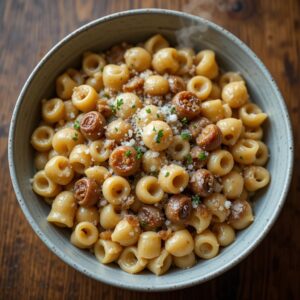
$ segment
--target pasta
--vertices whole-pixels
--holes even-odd
[[[41,99],[41,121],[32,133],[30,142],[34,150],[34,165],[36,170],[31,181],[33,191],[51,207],[46,220],[53,225],[72,229],[69,241],[76,247],[92,252],[99,263],[106,264],[115,263],[126,273],[135,274],[147,269],[157,276],[164,274],[172,267],[184,269],[190,268],[203,259],[210,259],[219,254],[220,248],[231,245],[236,239],[235,231],[249,227],[254,220],[254,212],[251,206],[251,198],[256,191],[267,186],[272,178],[266,166],[269,159],[268,145],[263,141],[264,123],[268,116],[259,106],[253,103],[245,80],[242,75],[234,71],[224,72],[216,53],[210,49],[202,49],[197,53],[191,48],[172,45],[159,33],[136,45],[123,43],[103,52],[84,52],[80,69],[68,68],[57,77],[55,84],[56,93],[49,99]]]

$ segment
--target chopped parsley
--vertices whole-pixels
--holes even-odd
[[[118,128],[116,127],[114,128],[115,132],[118,132]]]
[[[75,132],[73,138],[72,136],[72,140],[77,141],[78,139],[78,134],[79,133]]]
[[[184,125],[187,125],[188,124],[188,120],[185,116],[181,121]]]
[[[186,163],[188,164],[192,164],[193,162],[193,160],[191,154],[189,154],[184,158],[186,159]]]
[[[80,124],[78,120],[75,120],[74,125],[73,124],[74,129],[79,130],[80,128]]]
[[[154,127],[153,126],[153,131],[156,132],[156,128]]]
[[[188,132],[182,132],[181,134],[181,138],[184,140],[188,140],[192,137],[191,136]]]
[[[208,157],[207,156],[206,152],[202,151],[201,151],[198,156],[199,160],[204,160]]]
[[[160,114],[156,113],[158,114],[156,114],[157,118],[160,118]]]
[[[127,157],[131,156],[132,152],[129,150],[128,149],[125,153],[126,158]]]
[[[116,107],[114,105],[110,105],[111,110],[114,115],[116,112]]]
[[[140,223],[141,227],[146,227],[147,226],[147,222],[143,220],[141,220]]]
[[[109,98],[109,95],[105,93],[103,96],[103,97],[108,98]]]
[[[122,97],[121,99],[117,99],[116,108],[117,110],[121,110],[120,109],[123,104],[124,103]]]
[[[150,114],[151,113],[151,109],[149,107],[148,109],[147,107],[146,112]]]
[[[177,113],[176,112],[176,111],[175,107],[172,107],[171,110],[171,114]]]
[[[193,195],[192,198],[192,203],[195,205],[199,205],[201,203],[201,199],[200,199],[199,195]]]
[[[136,105],[134,104],[130,107],[133,109],[137,108],[136,107]]]
[[[135,149],[137,152],[136,158],[139,159],[141,159],[143,154],[142,150],[141,149],[141,148],[136,146]]]
[[[155,139],[156,143],[160,144],[159,143],[161,142],[161,138],[162,139],[164,134],[162,129],[160,129],[157,134]]]
[[[168,177],[170,174],[171,173],[167,171],[165,174],[165,177]]]

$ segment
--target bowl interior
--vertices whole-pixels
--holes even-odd
[[[47,246],[69,264],[92,277],[113,285],[140,290],[158,290],[173,289],[190,285],[207,280],[219,274],[242,259],[262,238],[276,217],[283,203],[288,186],[291,171],[292,153],[292,142],[290,126],[286,109],[279,93],[269,74],[249,49],[237,39],[220,28],[202,19],[175,12],[144,10],[112,15],[92,23],[70,35],[47,55],[36,69],[23,90],[13,116],[10,138],[10,165],[15,189],[20,203],[30,223]],[[184,46],[191,46],[197,49],[210,48],[216,52],[218,61],[221,67],[227,70],[239,71],[246,80],[252,100],[260,106],[269,116],[265,140],[270,148],[271,158],[267,166],[273,178],[268,188],[259,194],[258,198],[254,205],[255,221],[249,228],[239,233],[236,241],[230,246],[223,249],[221,254],[215,258],[207,261],[202,261],[190,270],[174,270],[160,278],[146,272],[140,275],[129,275],[115,267],[102,265],[96,261],[95,257],[88,252],[77,249],[69,243],[70,231],[62,230],[47,223],[46,218],[50,208],[32,192],[30,181],[34,174],[33,161],[33,152],[29,142],[31,134],[40,119],[40,99],[53,97],[55,78],[67,67],[75,66],[79,67],[81,55],[85,50],[104,50],[123,41],[134,43],[142,41],[156,33],[161,33],[174,44],[180,44]]]

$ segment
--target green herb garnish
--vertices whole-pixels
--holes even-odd
[[[170,174],[170,172],[166,172],[165,175],[165,177],[168,177]]]
[[[176,112],[176,111],[175,107],[172,107],[171,110],[171,114],[177,113]]]
[[[201,151],[198,156],[199,159],[201,160],[205,160],[207,158],[207,154],[203,151]]]
[[[78,120],[75,120],[74,125],[73,124],[74,129],[79,130],[80,128],[80,124]]]
[[[158,143],[160,143],[162,138],[164,134],[163,135],[163,131],[164,130],[160,129],[157,134],[155,139],[156,143],[160,144]]]
[[[146,227],[147,226],[147,222],[142,220],[143,221],[140,221],[141,228],[142,227]]]
[[[153,126],[153,131],[156,132],[156,128],[154,127]]]
[[[128,149],[125,153],[125,156],[128,157],[133,153],[129,150]]]
[[[193,160],[191,154],[189,154],[185,157],[187,164],[189,164],[193,163]]]
[[[184,140],[188,140],[192,137],[191,136],[188,132],[182,132],[181,134],[181,138]]]
[[[136,146],[135,149],[137,152],[136,158],[139,159],[141,159],[143,154],[142,150],[141,149],[141,148]]]
[[[118,128],[116,127],[113,129],[117,132],[118,132]]]
[[[114,105],[110,105],[111,110],[114,115],[116,112],[116,107]]]
[[[132,109],[136,108],[136,105],[134,103],[131,107]]]
[[[117,110],[121,110],[120,109],[123,104],[123,99],[121,98],[122,99],[117,99],[116,108]]]
[[[156,113],[158,114],[156,114],[157,118],[160,118],[160,114]]]
[[[187,125],[188,124],[188,120],[185,116],[181,121],[184,125]]]
[[[72,140],[77,141],[78,139],[78,134],[79,133],[75,132],[73,138],[72,136]]]
[[[190,198],[192,198],[192,201],[194,205],[199,205],[201,203],[201,199],[200,199],[199,195],[194,195]]]
[[[148,109],[147,107],[146,112],[150,114],[151,113],[151,109],[149,107]]]

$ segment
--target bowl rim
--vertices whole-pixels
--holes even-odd
[[[270,73],[262,62],[252,50],[243,42],[237,37],[222,27],[201,17],[178,11],[155,8],[148,8],[144,9],[136,9],[123,11],[104,16],[88,23],[80,27],[69,34],[57,43],[49,50],[35,67],[25,82],[18,97],[12,116],[8,140],[8,158],[10,174],[16,197],[27,220],[34,231],[49,249],[58,256],[61,260],[82,273],[98,281],[114,286],[127,289],[139,291],[163,291],[174,290],[188,287],[205,282],[222,274],[237,264],[249,255],[259,244],[269,231],[278,217],[287,196],[291,182],[293,169],[294,147],[293,134],[291,122],[287,107],[278,87]],[[31,215],[27,207],[17,181],[14,159],[14,146],[15,128],[18,115],[25,94],[32,81],[36,74],[58,49],[82,32],[86,31],[98,24],[122,17],[134,15],[142,15],[144,14],[162,14],[175,16],[197,21],[208,26],[224,35],[234,43],[241,47],[244,52],[253,59],[269,82],[279,100],[279,103],[285,116],[285,121],[288,129],[287,138],[289,145],[287,175],[282,191],[278,198],[278,204],[274,210],[265,229],[258,234],[248,247],[243,250],[236,258],[215,270],[203,278],[196,278],[192,280],[180,281],[175,284],[167,283],[162,286],[156,287],[151,285],[147,286],[139,286],[133,282],[132,284],[124,284],[116,279],[108,277],[101,278],[70,259],[70,258],[57,248],[39,228],[39,226]],[[139,276],[129,274],[127,276]]]

